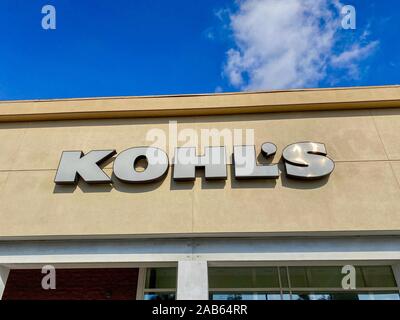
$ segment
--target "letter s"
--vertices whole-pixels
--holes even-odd
[[[331,174],[334,169],[334,163],[327,155],[325,145],[321,143],[307,142],[300,142],[287,146],[283,151],[283,157],[287,176],[294,179],[302,179],[309,180],[322,178]]]

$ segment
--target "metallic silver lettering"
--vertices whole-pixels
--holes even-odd
[[[120,153],[115,159],[113,168],[115,176],[120,180],[127,183],[146,183],[156,181],[162,178],[167,173],[169,165],[167,154],[161,149],[153,147],[134,147],[126,150]],[[135,168],[135,162],[142,158],[146,158],[148,166],[143,171],[137,171]]]
[[[110,158],[117,153],[115,150],[94,150],[84,155],[82,151],[64,151],[62,154],[55,178],[54,182],[57,184],[76,184],[79,176],[86,182],[90,184],[101,183],[110,183],[111,179],[98,165]]]
[[[234,146],[234,152],[233,156],[234,162],[234,171],[236,179],[252,179],[256,178],[273,179],[277,179],[279,176],[279,170],[277,164],[267,165],[258,165],[256,159],[256,151],[254,145],[250,145],[248,146]],[[276,146],[272,143],[264,143],[261,148],[263,155],[267,158],[274,155],[277,150]]]
[[[331,174],[334,169],[334,163],[331,159],[327,157],[327,152],[324,144],[311,142],[299,142],[288,146],[284,149],[282,154],[285,164],[286,173],[288,177],[296,179],[302,179],[309,180],[322,178]]]
[[[196,156],[196,147],[181,147],[175,149],[174,165],[173,180],[195,180],[195,169],[201,167],[205,167],[205,177],[207,180],[218,179],[227,179],[226,156],[225,147],[206,147],[204,156]]]

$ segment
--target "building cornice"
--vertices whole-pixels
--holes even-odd
[[[84,98],[74,99],[33,100],[0,101],[0,122],[34,121],[67,120],[101,119],[110,118],[163,117],[215,115],[279,112],[307,111],[388,108],[400,107],[400,86],[383,86],[381,87],[362,87],[296,90],[261,92],[252,92],[182,95],[129,97]]]

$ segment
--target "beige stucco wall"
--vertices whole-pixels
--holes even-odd
[[[292,112],[175,117],[16,122],[0,123],[0,238],[7,239],[17,237],[125,236],[208,235],[247,234],[302,234],[311,232],[385,233],[400,233],[400,108],[385,109]],[[178,130],[192,128],[198,132],[202,129],[253,129],[258,153],[262,142],[274,142],[279,148],[273,162],[278,162],[284,146],[299,141],[325,142],[329,156],[336,162],[336,167],[329,179],[311,182],[288,180],[283,173],[277,181],[237,181],[230,176],[226,182],[207,182],[199,175],[195,182],[176,183],[171,180],[171,168],[167,177],[161,182],[145,185],[129,185],[118,182],[113,185],[90,186],[82,182],[76,187],[55,185],[53,181],[61,152],[67,150],[115,149],[119,152],[130,147],[151,144],[146,138],[148,131],[155,128],[167,131],[170,120],[178,122]],[[106,172],[111,173],[112,162],[106,166]],[[225,141],[230,155],[229,141]]]

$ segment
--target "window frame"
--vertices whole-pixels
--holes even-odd
[[[144,300],[146,294],[149,293],[172,293],[175,295],[175,299],[176,299],[177,293],[177,278],[179,277],[176,277],[176,281],[175,288],[146,288],[146,280],[147,274],[151,269],[158,268],[175,268],[178,273],[178,269],[176,265],[172,265],[174,266],[161,266],[145,267],[139,268],[139,271],[137,287],[137,292],[136,299],[139,300]]]

